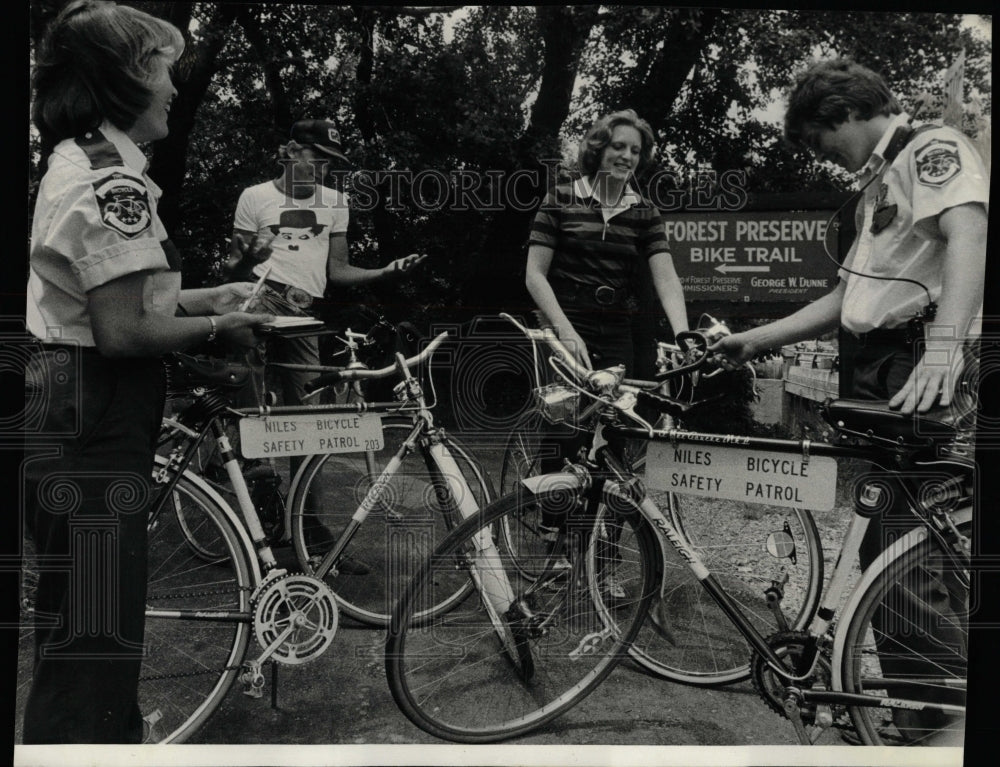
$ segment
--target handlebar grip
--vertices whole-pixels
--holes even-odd
[[[339,382],[343,379],[342,371],[336,371],[323,374],[312,380],[304,384],[304,388],[306,392],[311,393],[328,385]]]

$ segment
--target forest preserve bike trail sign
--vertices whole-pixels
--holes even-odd
[[[314,415],[286,415],[242,418],[239,423],[241,444],[240,451],[244,458],[278,458],[288,456],[359,452],[382,449],[384,445],[380,414],[332,413],[318,413]]]
[[[829,292],[836,283],[837,266],[825,253],[824,240],[833,254],[837,253],[837,233],[829,227],[830,213],[822,211],[800,212],[765,211],[761,212],[662,214],[674,265],[688,301],[726,300],[744,302],[809,302]]]
[[[669,442],[654,441],[647,444],[645,483],[650,489],[785,507],[804,508],[816,511],[826,511],[834,509],[836,492],[837,461],[829,456],[812,456],[806,462],[797,454],[708,445],[673,444]]]

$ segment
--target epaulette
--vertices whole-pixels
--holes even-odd
[[[117,148],[98,129],[86,132],[83,136],[75,138],[75,143],[82,149],[90,163],[91,169],[98,169],[123,166],[124,162]]]

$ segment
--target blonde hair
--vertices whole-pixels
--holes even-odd
[[[170,63],[175,63],[184,50],[184,38],[180,31],[168,22],[128,6],[120,6],[108,0],[78,0],[65,7],[51,23],[40,46],[33,75],[34,95],[32,118],[41,135],[53,141],[79,136],[107,120],[122,130],[129,130],[150,104],[152,93],[148,85],[157,57],[167,57]]]

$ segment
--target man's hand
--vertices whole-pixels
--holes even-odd
[[[964,357],[959,346],[953,343],[941,346],[928,346],[904,385],[888,402],[890,408],[899,409],[901,413],[926,412],[936,404],[942,407],[949,405],[953,397],[955,387],[964,366]]]
[[[234,234],[234,240],[240,253],[243,263],[254,266],[268,260],[272,254],[271,243],[274,239],[274,235],[265,235],[255,234],[248,243],[243,235],[238,232]]]
[[[718,355],[724,368],[728,370],[737,370],[757,354],[757,347],[748,337],[748,333],[736,333],[722,338],[708,347],[707,351],[711,354]]]
[[[427,254],[411,254],[403,258],[395,259],[387,268],[386,270],[390,276],[403,276],[417,266],[427,258]]]

